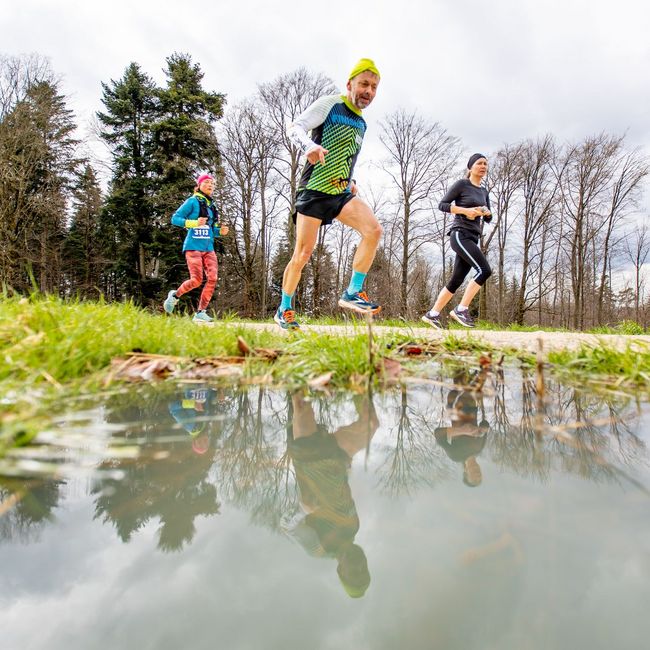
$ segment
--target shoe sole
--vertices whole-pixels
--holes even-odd
[[[206,326],[214,326],[214,322],[210,321],[197,320],[193,319],[192,318],[192,322],[199,325]]]
[[[300,327],[299,325],[295,325],[291,327],[284,327],[281,323],[276,314],[274,318],[275,323],[282,329],[282,331],[288,332],[293,331],[300,331]]]
[[[421,319],[424,322],[428,324],[435,329],[439,330],[443,330],[445,329],[441,324],[433,322],[433,321],[427,318],[425,317],[427,316],[422,316]]]
[[[458,323],[462,326],[468,328],[473,328],[476,326],[469,324],[468,324],[462,321],[455,312],[456,311],[450,311],[450,316]]]
[[[377,306],[376,308],[372,309],[364,309],[357,306],[356,304],[347,302],[341,299],[338,301],[338,305],[343,308],[348,309],[357,313],[362,314],[369,314],[373,315],[379,313],[381,310],[381,306]]]

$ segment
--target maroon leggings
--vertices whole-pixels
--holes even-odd
[[[199,251],[186,251],[185,255],[187,264],[190,274],[190,279],[186,280],[176,291],[176,297],[179,297],[188,292],[200,286],[203,281],[203,277],[204,269],[207,280],[201,294],[198,307],[199,311],[206,309],[213,295],[216,286],[218,274],[218,262],[214,251],[207,252]]]

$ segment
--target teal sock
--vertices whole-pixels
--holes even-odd
[[[367,274],[357,271],[353,271],[349,286],[346,292],[351,295],[361,291]]]
[[[282,291],[282,300],[280,306],[280,311],[284,311],[292,308],[292,302],[293,294],[288,294]]]

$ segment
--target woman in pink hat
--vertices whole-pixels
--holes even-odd
[[[214,247],[214,238],[227,235],[229,230],[228,226],[220,224],[217,208],[212,199],[215,185],[214,178],[207,173],[198,177],[194,194],[186,200],[174,214],[171,219],[171,224],[188,229],[183,248],[191,278],[181,284],[178,289],[169,291],[163,306],[165,311],[171,314],[181,296],[203,284],[204,272],[207,279],[201,294],[197,311],[193,318],[193,322],[208,323],[214,320],[205,312],[215,290],[218,274],[218,265]]]

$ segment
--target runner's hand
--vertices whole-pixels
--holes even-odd
[[[464,214],[468,219],[473,220],[478,217],[482,216],[482,210],[479,208],[467,208]]]
[[[207,217],[199,217],[198,220],[198,225],[201,226],[205,226],[207,223]]]
[[[229,231],[229,227],[226,225],[221,225],[220,228],[220,235],[222,236],[227,235]]]
[[[319,145],[315,145],[306,154],[307,159],[313,166],[319,162],[323,165],[325,164],[325,156],[328,152],[328,150]]]

